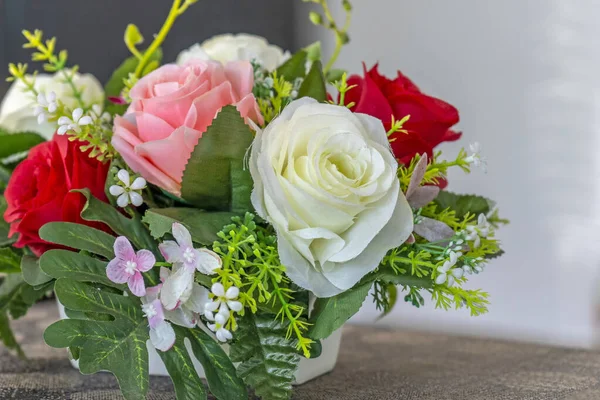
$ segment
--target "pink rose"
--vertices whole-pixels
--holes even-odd
[[[112,144],[128,165],[148,181],[176,195],[180,195],[183,172],[194,148],[219,111],[226,105],[235,105],[242,116],[262,125],[263,119],[252,91],[254,83],[253,65],[245,61],[233,62],[223,65],[217,62],[193,61],[183,66],[165,65],[141,79],[130,91],[132,103],[124,117],[116,117]]]

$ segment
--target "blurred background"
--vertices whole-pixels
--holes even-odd
[[[420,310],[403,303],[379,323],[409,329],[443,331],[585,347],[594,344],[595,306],[600,288],[599,191],[596,182],[600,168],[599,146],[600,56],[597,43],[599,2],[591,0],[572,2],[556,0],[487,1],[477,2],[462,0],[443,2],[432,0],[355,0],[350,44],[342,53],[339,65],[361,73],[363,60],[369,67],[379,61],[381,71],[389,75],[400,69],[427,93],[442,98],[457,107],[461,113],[462,141],[441,146],[450,159],[463,146],[475,141],[480,142],[489,165],[487,175],[477,170],[468,176],[456,171],[450,175],[450,190],[462,193],[478,193],[496,200],[503,216],[512,222],[498,232],[507,254],[490,264],[485,273],[470,279],[470,287],[490,290],[492,304],[487,315],[471,319],[465,311],[449,312],[434,310],[431,304]],[[332,49],[331,36],[321,37],[308,23],[298,27],[298,37],[304,45],[321,38],[328,49]],[[353,321],[370,324],[378,315],[370,304]],[[344,16],[340,5],[333,1],[338,17]]]
[[[379,61],[381,72],[391,75],[399,68],[427,93],[446,100],[461,110],[462,141],[441,146],[449,158],[471,142],[480,141],[489,164],[488,174],[477,171],[468,176],[456,171],[450,175],[450,190],[462,193],[474,192],[496,199],[502,215],[512,223],[498,232],[507,254],[490,265],[484,274],[472,278],[468,286],[489,290],[492,303],[489,314],[472,319],[465,311],[435,311],[430,301],[421,310],[400,301],[393,313],[377,323],[407,329],[437,331],[584,347],[593,345],[600,280],[599,206],[600,194],[595,183],[600,169],[598,122],[600,54],[597,48],[599,4],[596,0],[526,0],[507,2],[375,0],[355,0],[350,45],[344,49],[337,65],[361,73],[363,61],[369,67]],[[0,0],[0,65],[28,60],[28,52],[21,49],[21,29],[38,27],[50,36],[58,35],[60,48],[69,48],[71,60],[103,81],[128,54],[125,46],[118,47],[128,21],[137,23],[148,38],[161,23],[171,2],[160,0]],[[293,50],[321,39],[327,56],[333,47],[330,33],[313,27],[307,17],[310,6],[298,0],[215,0],[199,2],[182,17],[165,44],[165,61],[172,61],[180,50],[222,32],[246,32],[264,36],[281,47]],[[379,316],[369,303],[352,322],[370,324]],[[335,13],[342,17],[341,3],[331,0]],[[0,98],[9,85],[0,80]],[[72,22],[85,20],[85,26]]]

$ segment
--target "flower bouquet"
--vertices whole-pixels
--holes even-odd
[[[333,57],[323,64],[319,44],[313,44],[292,55],[252,35],[220,36],[184,51],[175,63],[162,65],[161,46],[175,20],[198,0],[175,0],[164,25],[147,49],[141,50],[142,36],[135,24],[127,27],[124,41],[131,54],[102,89],[93,77],[81,75],[69,64],[67,51],[56,51],[56,39],[44,40],[42,31],[24,32],[27,47],[50,75],[29,75],[27,65],[9,65],[10,79],[15,82],[0,111],[0,120],[7,126],[0,135],[0,180],[3,192],[0,203],[6,224],[0,226],[0,271],[6,274],[0,289],[0,338],[8,347],[22,353],[9,327],[9,318],[19,318],[44,294],[54,289],[65,318],[50,326],[43,335],[48,346],[67,349],[84,375],[108,370],[116,376],[125,399],[145,399],[151,372],[171,375],[178,399],[206,399],[208,389],[218,400],[248,399],[248,388],[263,400],[290,398],[293,386],[334,368],[342,325],[357,312],[370,295],[383,315],[389,313],[400,298],[418,308],[429,294],[436,308],[467,308],[473,316],[487,312],[488,296],[484,291],[465,289],[469,274],[482,272],[486,262],[502,253],[494,232],[505,220],[500,219],[492,201],[479,196],[454,194],[445,190],[448,169],[486,165],[476,145],[446,162],[435,146],[462,136],[451,128],[459,121],[458,111],[446,102],[426,95],[402,73],[390,80],[374,67],[355,77],[333,68],[341,47],[349,41],[347,24],[337,25],[325,0],[311,0],[322,8],[309,14],[313,23],[333,31],[337,45]],[[30,130],[33,117],[49,140]],[[350,21],[351,5],[345,0],[343,6]]]

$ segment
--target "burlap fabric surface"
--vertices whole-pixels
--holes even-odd
[[[600,353],[497,341],[454,337],[442,335],[392,331],[360,327],[347,327],[345,331],[339,363],[334,372],[295,389],[294,400],[355,399],[398,399],[441,400],[448,399],[551,400],[555,399],[578,400],[600,400]],[[42,342],[42,333],[45,327],[57,319],[56,306],[52,301],[35,307],[25,319],[14,324],[30,360],[22,361],[0,348],[0,399],[39,400],[109,400],[121,398],[114,378],[109,374],[83,376],[71,368],[64,350],[51,349]],[[152,378],[149,399],[158,400],[176,399],[168,378]]]

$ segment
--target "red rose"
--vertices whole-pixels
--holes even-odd
[[[38,231],[46,223],[59,221],[79,223],[106,230],[105,225],[85,221],[79,216],[86,201],[84,196],[78,193],[71,193],[70,190],[89,188],[94,196],[102,200],[107,201],[104,191],[109,165],[90,158],[79,150],[80,142],[70,142],[66,136],[55,135],[51,141],[43,143],[31,149],[26,160],[20,163],[14,171],[4,194],[9,205],[3,217],[11,224],[9,236],[19,233],[20,237],[14,246],[21,248],[27,246],[38,256],[50,249],[56,247],[40,239]]]
[[[355,105],[351,108],[353,112],[368,114],[382,120],[387,131],[391,129],[392,116],[398,121],[410,114],[409,119],[404,126],[408,133],[395,133],[390,139],[392,148],[396,157],[404,164],[409,163],[416,154],[426,153],[431,157],[436,146],[445,141],[453,141],[459,139],[461,134],[450,129],[459,122],[459,115],[457,109],[451,105],[439,99],[423,94],[418,87],[399,71],[397,79],[391,80],[379,74],[377,64],[369,71],[365,70],[364,78],[356,75],[349,77],[348,84],[357,86],[346,93],[346,105],[354,101]]]

